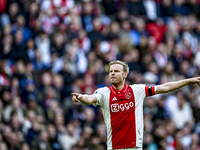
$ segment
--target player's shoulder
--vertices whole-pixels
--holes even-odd
[[[109,88],[105,86],[106,87],[102,87],[95,90],[94,94],[102,93],[110,91],[110,89]]]
[[[132,84],[134,85],[130,85],[133,90],[133,91],[137,92],[136,91],[140,92],[145,90],[145,86],[147,85],[143,84]]]
[[[135,96],[138,97],[140,97],[142,99],[146,96],[145,91],[145,89],[146,85],[144,84],[132,84],[134,85],[130,85],[133,91]]]
[[[146,85],[144,84],[134,84],[130,85],[132,88],[145,88]]]
[[[109,87],[105,86],[103,87],[101,87],[96,90],[109,90]]]

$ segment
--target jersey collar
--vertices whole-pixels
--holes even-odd
[[[119,91],[114,88],[112,84],[112,88],[111,86],[113,92],[118,93],[125,93],[127,91],[128,87],[128,86],[125,82],[125,85],[123,89]]]

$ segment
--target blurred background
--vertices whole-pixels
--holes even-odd
[[[106,150],[106,129],[100,107],[87,106],[82,104],[73,103],[71,99],[71,92],[92,94],[96,88],[110,86],[107,69],[110,61],[117,59],[125,61],[129,64],[130,70],[127,80],[127,84],[140,84],[155,85],[200,75],[200,0],[0,0],[0,7],[0,94],[0,150]],[[158,95],[146,99],[144,103],[144,150],[200,150],[200,88],[196,85],[190,85],[182,89],[168,94]]]

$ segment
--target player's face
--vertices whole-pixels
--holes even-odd
[[[123,68],[123,66],[119,64],[114,64],[110,66],[109,75],[110,83],[114,85],[116,85],[121,84],[126,77],[126,75],[128,74],[124,73]]]

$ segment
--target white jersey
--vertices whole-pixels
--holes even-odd
[[[128,149],[126,150],[142,149],[143,137],[143,102],[146,96],[150,96],[155,94],[155,90],[154,86],[148,87],[142,84],[133,85],[129,85],[125,84],[125,87],[120,91],[114,90],[113,86],[109,87],[100,88],[95,91],[94,94],[97,98],[97,103],[93,105],[100,105],[102,109],[103,114],[105,123],[107,128],[107,150],[118,149],[123,150]]]

